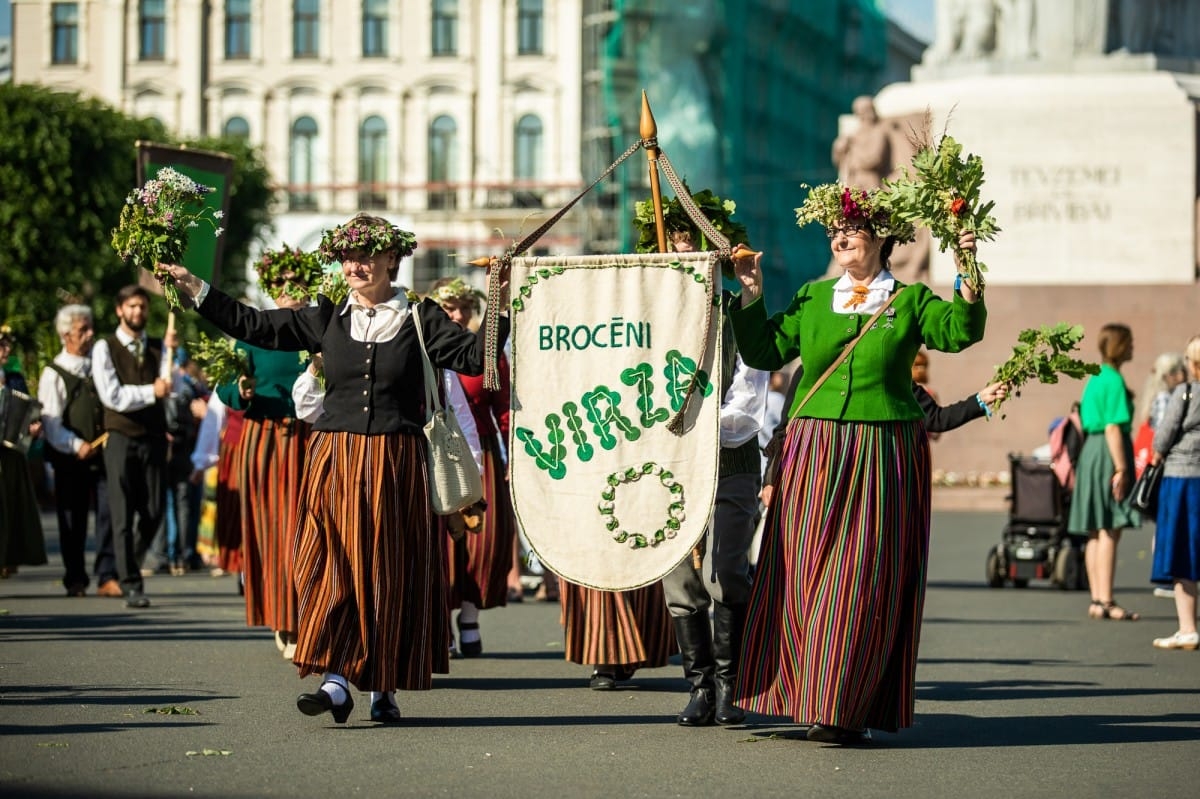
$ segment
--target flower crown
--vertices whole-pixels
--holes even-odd
[[[280,293],[302,300],[309,299],[316,290],[322,275],[321,263],[316,253],[303,251],[297,248],[292,248],[284,244],[280,249],[264,251],[253,266],[259,277],[259,284],[265,292],[273,296]]]
[[[915,240],[915,228],[911,222],[903,221],[893,214],[890,205],[890,196],[883,190],[870,191],[856,188],[847,187],[840,183],[829,183],[815,187],[801,186],[810,190],[802,206],[796,209],[797,225],[802,227],[811,222],[816,222],[827,228],[835,228],[847,223],[869,225],[876,236],[884,238],[891,236],[899,243],[906,243]]]
[[[440,304],[448,302],[467,303],[476,309],[480,307],[480,302],[487,297],[484,293],[470,286],[458,276],[430,291],[429,296]]]
[[[708,189],[691,195],[693,202],[714,227],[728,239],[730,246],[747,243],[747,232],[745,226],[730,219],[736,209],[736,203],[731,200],[723,200]],[[707,251],[711,245],[688,215],[677,197],[672,197],[662,202],[665,229],[668,234],[679,231],[687,231],[695,237],[696,250]],[[639,237],[634,250],[640,253],[657,252],[657,231],[652,200],[636,202],[634,223],[639,230]]]
[[[15,335],[12,327],[7,323],[0,325],[0,342],[7,342],[11,344],[15,339]]]
[[[359,214],[347,222],[325,232],[318,248],[319,256],[329,262],[340,260],[346,252],[359,251],[371,256],[390,251],[397,252],[400,258],[411,255],[417,246],[416,236],[393,225],[381,218],[363,214]]]

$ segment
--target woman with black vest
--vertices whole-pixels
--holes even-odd
[[[385,724],[401,721],[393,691],[431,689],[433,672],[447,672],[449,623],[444,578],[442,537],[432,522],[426,456],[423,365],[409,296],[392,286],[401,260],[416,248],[416,237],[381,218],[362,214],[325,233],[319,251],[326,262],[340,262],[351,294],[337,305],[322,295],[313,307],[259,311],[242,305],[175,264],[166,267],[178,287],[193,299],[200,313],[234,338],[266,348],[323,354],[326,385],[324,411],[314,425],[301,492],[294,569],[299,601],[297,650],[294,659],[301,675],[323,674],[318,690],[298,696],[297,707],[308,716],[329,712],[337,723],[346,722],[354,705],[348,684],[372,692],[371,720]],[[483,333],[471,333],[451,321],[434,300],[424,300],[419,311],[428,353],[434,366],[474,375],[483,371]],[[508,333],[507,319],[501,321],[501,346]]]

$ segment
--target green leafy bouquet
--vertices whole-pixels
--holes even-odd
[[[1084,336],[1083,326],[1060,323],[1055,325],[1023,330],[1018,334],[1018,343],[1013,349],[1013,355],[995,370],[992,381],[1006,383],[1012,393],[1018,393],[1021,386],[1033,379],[1045,384],[1056,384],[1060,374],[1075,379],[1081,379],[1087,375],[1095,375],[1101,370],[1098,364],[1077,360],[1070,355]],[[997,401],[993,409],[998,409],[1001,401]]]
[[[979,190],[984,182],[982,158],[969,153],[964,159],[962,146],[949,135],[943,135],[936,145],[929,141],[919,143],[917,152],[913,159],[913,172],[903,168],[903,177],[894,181],[885,181],[880,200],[894,218],[927,226],[937,240],[940,252],[954,247],[961,275],[974,289],[981,292],[985,286],[983,274],[988,268],[971,253],[958,247],[959,235],[965,231],[972,231],[979,240],[992,240],[1000,229],[991,213],[995,202],[981,203]]]
[[[320,258],[316,252],[307,252],[284,244],[280,249],[264,250],[253,266],[259,277],[260,286],[272,297],[282,294],[300,300],[307,301],[313,296],[323,271]]]
[[[214,386],[234,382],[241,376],[249,373],[249,364],[244,352],[236,349],[236,343],[233,339],[225,338],[214,339],[201,332],[198,342],[188,346],[193,359],[205,374],[210,384]]]
[[[731,219],[736,210],[736,203],[731,200],[723,200],[708,188],[690,196],[699,210],[721,234],[729,240],[730,246],[747,243],[747,231],[744,225]],[[709,244],[702,233],[692,221],[677,196],[662,200],[665,229],[669,243],[671,232],[688,231],[700,237],[694,243],[697,251],[709,250]],[[639,237],[634,250],[640,253],[658,252],[657,230],[652,199],[635,203],[634,225],[639,229]]]
[[[203,221],[213,226],[216,237],[224,231],[217,223],[223,216],[221,211],[211,212],[203,203],[204,196],[214,190],[169,167],[164,167],[141,187],[130,192],[122,209],[118,225],[112,232],[111,244],[126,263],[152,272],[163,283],[165,296],[171,308],[180,308],[178,291],[160,265],[166,263],[180,263],[186,249],[189,232]]]

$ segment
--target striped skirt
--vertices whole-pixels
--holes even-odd
[[[227,572],[234,573],[241,571],[241,553],[242,531],[239,485],[242,452],[240,442],[244,421],[244,412],[231,410],[227,411],[227,422],[219,443],[217,474],[215,538],[218,549],[218,566]]]
[[[248,626],[266,626],[274,631],[296,632],[296,595],[292,572],[297,516],[306,442],[310,426],[294,419],[246,419],[244,425],[240,445],[240,499],[242,526],[242,572]]]
[[[369,436],[342,432],[315,431],[309,439],[299,514],[294,569],[299,605],[297,650],[294,659],[301,676],[329,671],[343,675],[362,691],[425,690],[432,688],[432,672],[448,672],[449,619],[446,603],[443,538],[436,530],[430,509],[424,437],[401,433]]]
[[[479,533],[467,532],[457,543],[447,539],[449,551],[450,607],[455,608],[467,600],[481,609],[505,606],[507,598],[507,577],[512,568],[516,526],[506,474],[497,436],[493,435],[483,440],[483,474],[484,498],[488,504]]]
[[[930,513],[930,455],[924,425],[920,422],[860,424],[801,418],[790,421],[781,459],[776,497],[769,515],[751,595],[737,692],[739,705],[758,713],[790,716],[795,722],[892,731],[913,724],[915,671],[925,589]]]
[[[628,666],[634,668],[654,668],[667,665],[669,657],[678,651],[671,620],[667,610],[661,582],[637,589],[614,592],[583,587],[560,578],[561,622],[565,629],[565,656],[568,661],[581,664]]]

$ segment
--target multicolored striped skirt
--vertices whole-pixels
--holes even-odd
[[[418,435],[398,433],[372,436],[342,432],[315,431],[310,437],[299,514],[294,570],[299,603],[297,651],[293,659],[301,676],[329,671],[341,674],[362,691],[425,690],[432,688],[432,672],[447,673],[450,628],[446,599],[443,536],[433,522],[429,500],[425,439]]]
[[[516,523],[506,478],[506,469],[496,434],[483,439],[483,475],[484,496],[487,506],[480,529],[476,533],[467,532],[457,543],[448,539],[449,553],[450,605],[454,609],[464,601],[471,602],[481,609],[505,606],[507,599],[507,576],[513,565],[513,554],[516,535]]]
[[[296,629],[296,595],[292,572],[296,526],[305,451],[310,425],[295,419],[246,419],[244,425],[240,445],[240,500],[243,525],[242,544],[242,572],[248,626],[266,626],[273,630],[294,633]]]
[[[226,572],[236,573],[241,571],[242,516],[239,487],[242,451],[240,441],[244,423],[244,412],[228,409],[225,428],[222,432],[218,452],[215,535],[218,552],[217,565]]]
[[[930,515],[930,459],[928,442],[923,422],[854,423],[801,418],[789,422],[777,485],[752,588],[737,691],[739,705],[758,713],[790,716],[795,722],[892,731],[912,724],[915,697],[914,680],[925,589]]]
[[[565,656],[568,661],[581,664],[628,666],[632,668],[654,668],[667,665],[668,659],[678,651],[671,620],[667,610],[661,582],[637,589],[615,592],[587,588],[560,578],[561,622],[565,628]]]

